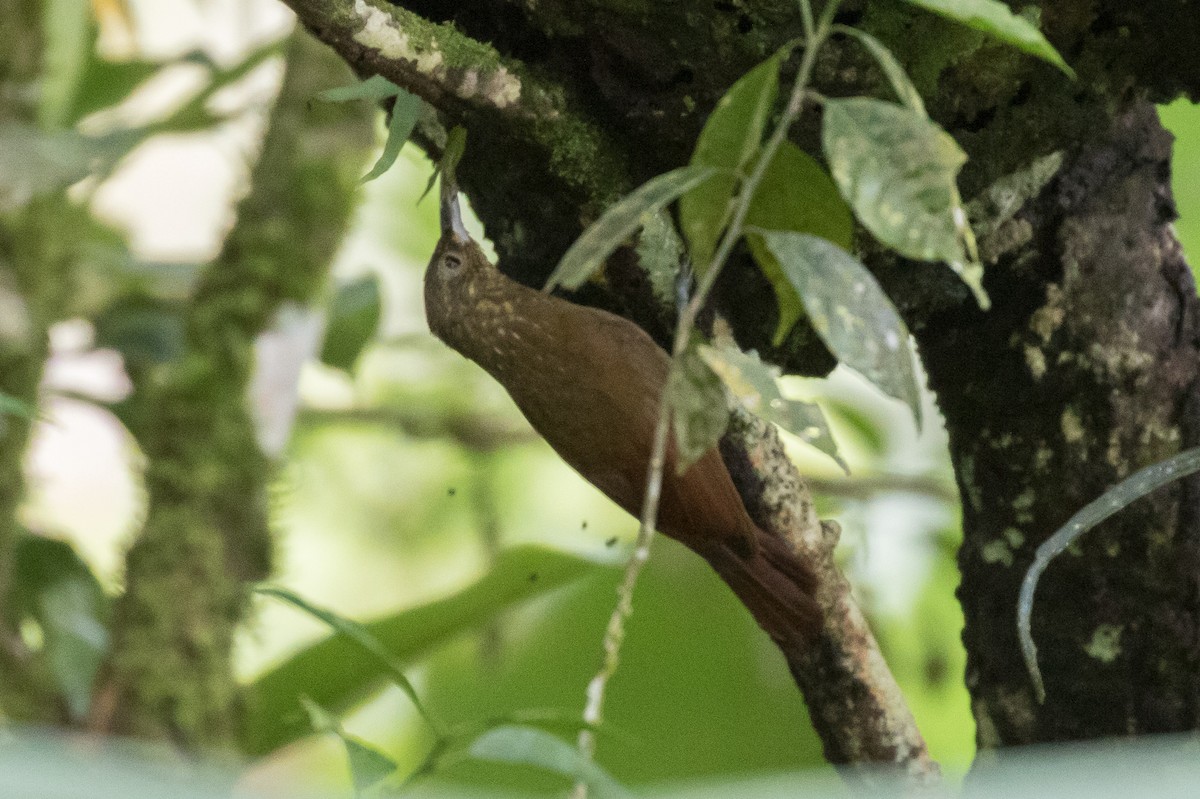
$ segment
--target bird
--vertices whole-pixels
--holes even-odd
[[[506,277],[488,258],[464,227],[455,182],[443,174],[440,195],[441,235],[424,275],[424,295],[428,327],[437,338],[482,368],[504,387],[531,426],[569,466],[632,516],[640,517],[660,404],[670,371],[670,358],[643,329],[624,317],[535,290]],[[779,537],[766,533],[751,518],[715,445],[679,474],[674,442],[668,444],[656,527],[706,560],[776,644],[787,646],[810,641],[821,620],[814,571]]]

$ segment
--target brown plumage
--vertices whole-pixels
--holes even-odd
[[[660,398],[668,377],[669,358],[642,329],[622,317],[546,295],[512,281],[497,270],[465,231],[458,216],[456,191],[443,194],[443,233],[425,275],[426,312],[431,331],[451,347],[481,366],[505,387],[532,426],[567,463],[631,515],[640,516]],[[713,447],[681,475],[676,474],[674,445],[669,446],[658,517],[658,530],[680,541],[707,560],[775,640],[784,643],[802,638],[814,629],[820,614],[813,597],[814,575],[782,541],[761,531],[750,519],[719,452]]]

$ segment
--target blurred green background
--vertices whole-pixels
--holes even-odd
[[[436,238],[436,205],[420,201],[431,165],[410,146],[393,169],[367,186],[329,291],[377,280],[383,308],[375,336],[348,370],[309,360],[300,376],[300,411],[274,486],[272,516],[279,542],[277,584],[349,618],[397,630],[410,677],[430,710],[447,723],[471,726],[493,718],[536,718],[570,740],[561,718],[579,715],[586,686],[599,664],[601,639],[636,524],[568,469],[528,429],[499,386],[426,333],[420,279]],[[821,750],[781,656],[706,566],[676,543],[660,537],[637,594],[620,669],[611,686],[598,760],[619,780],[637,788],[728,795],[730,782],[753,778],[757,792],[788,784],[792,771],[821,768]],[[854,476],[847,479],[823,455],[789,441],[800,471],[812,477],[821,513],[843,525],[841,558],[934,755],[950,776],[962,774],[974,754],[974,730],[963,680],[955,555],[961,525],[944,433],[928,397],[925,430],[918,432],[905,410],[841,369],[829,381],[791,380],[788,389],[823,405]],[[241,85],[242,121],[199,133],[156,136],[136,150],[93,196],[92,212],[118,232],[135,259],[168,273],[213,257],[241,186],[246,156],[280,65],[268,62]],[[110,589],[118,584],[121,552],[140,515],[139,454],[116,420],[96,406],[64,395],[53,400],[30,457],[33,494],[25,515],[31,528],[72,541]],[[306,649],[329,634],[319,621],[265,596],[239,645],[239,671],[262,709],[299,692],[320,693],[330,708],[349,707],[345,728],[385,752],[407,773],[424,760],[433,739],[404,695],[353,658]],[[285,30],[289,22],[273,3],[205,4],[142,3],[139,46],[161,58],[200,46],[227,57]],[[250,747],[265,754],[245,775],[246,784],[283,797],[294,783],[345,790],[348,771],[342,746],[329,735],[300,735],[308,723],[291,705],[280,712],[292,733],[259,729]],[[121,363],[83,321],[58,326],[49,383],[60,388],[121,393]],[[560,795],[567,783],[525,769],[463,761],[413,785],[417,796]],[[1176,140],[1174,183],[1184,249],[1200,254],[1200,108],[1180,101],[1161,111]],[[184,68],[174,86],[157,87],[167,97],[187,82]]]

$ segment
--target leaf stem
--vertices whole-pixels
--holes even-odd
[[[682,306],[672,348],[672,370],[677,365],[690,340],[696,320],[736,242],[742,235],[750,205],[771,161],[803,109],[817,53],[827,37],[840,0],[828,0],[814,29],[809,0],[801,0],[801,12],[805,25],[805,50],[789,100],[771,136],[763,146],[754,168],[741,184],[731,220],[690,302]],[[632,611],[632,596],[643,568],[648,560],[654,536],[665,466],[671,415],[670,403],[665,385],[656,425],[638,536],[618,590],[618,601],[608,622],[603,643],[604,658],[601,667],[589,683],[583,717],[586,726],[579,733],[578,746],[585,759],[592,760],[595,753],[595,728],[602,720],[606,687],[619,665],[621,648],[625,634],[625,623]],[[572,794],[573,799],[587,799],[587,784],[579,780]]]

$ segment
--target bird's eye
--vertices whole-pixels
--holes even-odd
[[[445,253],[442,258],[442,267],[444,272],[449,275],[456,275],[461,269],[463,264],[462,260],[459,256],[449,253]]]

